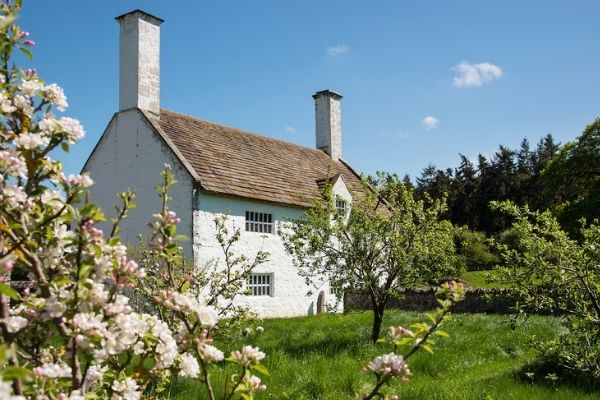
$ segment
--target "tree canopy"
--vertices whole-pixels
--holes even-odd
[[[430,283],[456,272],[452,223],[439,217],[446,209],[445,199],[416,200],[412,188],[406,186],[397,176],[381,173],[363,182],[365,195],[354,198],[349,213],[339,214],[335,207],[335,196],[330,185],[323,190],[324,201],[319,201],[300,218],[290,221],[290,226],[280,229],[288,251],[292,254],[301,274],[310,282],[326,277],[330,279],[333,286],[342,290],[349,289],[363,291],[369,294],[374,315],[372,337],[374,341],[378,339],[385,309],[390,299],[397,294],[399,288],[420,283]]]

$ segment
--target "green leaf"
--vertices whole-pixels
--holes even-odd
[[[3,370],[3,380],[10,380],[19,379],[21,380],[26,379],[32,375],[31,371],[25,368],[20,367],[16,367],[8,366]]]
[[[426,315],[429,320],[435,324],[436,323],[436,319],[435,318],[432,314],[428,313]]]
[[[438,330],[434,332],[435,335],[447,338],[449,338],[449,334],[447,332],[440,330]]]
[[[187,281],[181,286],[181,292],[184,293],[188,291],[190,287],[190,283],[191,282]]]
[[[265,375],[269,376],[269,372],[267,368],[263,365],[262,364],[258,364],[254,366],[251,369]]]
[[[433,354],[433,350],[432,350],[431,346],[427,345],[429,344],[424,344],[420,346],[422,347],[422,348],[428,352],[432,354]]]
[[[8,285],[1,283],[0,284],[0,294],[3,294],[10,297],[11,298],[16,300],[20,300],[22,298],[21,297],[18,292]]]
[[[30,60],[32,60],[33,59],[33,55],[30,50],[24,47],[20,47],[21,52]]]
[[[166,235],[170,237],[174,237],[176,233],[176,225],[168,225],[165,230],[166,231]]]

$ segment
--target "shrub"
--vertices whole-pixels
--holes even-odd
[[[553,360],[557,369],[583,372],[600,379],[600,345],[597,340],[600,335],[600,226],[596,224],[583,225],[581,229],[582,242],[574,241],[563,231],[555,218],[548,212],[531,212],[525,208],[520,208],[509,202],[493,203],[494,208],[501,210],[513,218],[512,235],[514,243],[506,244],[498,242],[497,246],[502,255],[502,265],[498,271],[498,279],[511,287],[518,298],[517,306],[521,314],[525,314],[528,309],[539,310],[564,315],[564,333],[555,341],[540,344],[545,358]]]

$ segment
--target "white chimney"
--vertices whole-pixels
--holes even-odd
[[[315,103],[316,131],[316,147],[324,151],[337,161],[342,157],[341,126],[341,112],[340,101],[342,98],[341,94],[328,90],[316,92],[313,96]]]
[[[135,108],[144,109],[159,114],[160,108],[160,24],[165,21],[140,10],[135,10],[115,18],[120,25],[119,76],[119,111]]]

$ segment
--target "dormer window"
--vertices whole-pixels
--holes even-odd
[[[267,233],[269,234],[273,233],[273,219],[271,213],[266,213],[250,211],[246,211],[245,230],[251,232]]]
[[[338,215],[344,216],[346,215],[347,207],[347,201],[344,199],[338,197],[337,199],[336,197],[336,211]]]

